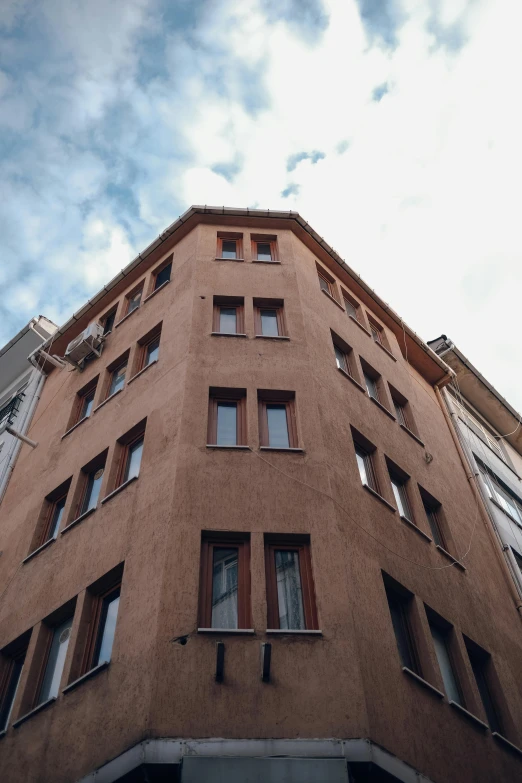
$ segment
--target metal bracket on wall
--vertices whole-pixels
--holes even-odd
[[[216,667],[215,678],[216,682],[223,682],[224,672],[225,644],[219,640],[216,644]]]
[[[270,682],[271,651],[271,643],[261,643],[261,678],[263,682]]]

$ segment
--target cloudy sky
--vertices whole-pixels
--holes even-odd
[[[516,0],[113,0],[2,0],[0,28],[0,346],[34,315],[42,313],[61,324],[192,203],[297,210],[425,340],[447,334],[513,405],[522,410],[521,332],[522,238],[520,227],[522,167],[521,44],[522,2]]]

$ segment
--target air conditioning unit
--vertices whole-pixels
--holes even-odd
[[[101,354],[101,348],[103,341],[103,326],[95,322],[85,329],[79,336],[69,343],[65,352],[64,359],[77,368],[82,369],[82,364],[87,356],[94,353],[98,358]]]

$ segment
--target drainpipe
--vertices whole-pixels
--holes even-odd
[[[19,428],[22,433],[28,428],[37,405],[40,398],[42,389],[46,376],[41,370],[40,377],[38,381],[34,396],[21,422]],[[22,445],[21,441],[17,440],[5,471],[2,488],[0,490],[0,505],[2,502],[20,450]],[[30,439],[25,439],[26,443]]]
[[[446,403],[439,388],[439,383],[445,383],[445,378],[434,386],[436,395],[457,450],[461,462],[471,487],[487,530],[490,536],[496,554],[507,582],[511,594],[514,600],[516,608],[520,614],[522,607],[522,591],[519,587],[519,582],[511,568],[510,560],[493,519],[480,491],[477,486],[476,479],[479,475],[469,466],[473,464],[469,456],[467,456],[461,444],[457,434],[457,425],[453,424],[452,417],[456,415],[451,411],[451,417]]]

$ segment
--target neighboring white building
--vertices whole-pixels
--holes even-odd
[[[456,380],[442,391],[462,446],[473,473],[482,477],[478,483],[484,502],[522,602],[522,418],[446,336],[427,343],[455,372]]]
[[[46,376],[36,361],[32,362],[27,358],[56,331],[57,326],[42,315],[34,318],[15,335],[4,347],[0,348],[0,504],[3,497],[18,454],[22,443],[19,438],[9,433],[6,426],[22,434],[26,432],[39,398],[42,386]]]

